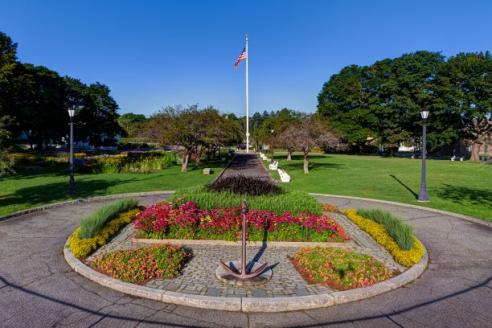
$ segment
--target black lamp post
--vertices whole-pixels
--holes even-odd
[[[74,164],[73,151],[74,137],[73,120],[75,113],[75,108],[71,108],[67,110],[69,115],[70,120],[69,124],[70,128],[70,155],[69,159],[70,167],[70,172],[69,187],[68,191],[69,195],[73,195],[75,194],[75,190],[74,169]]]
[[[270,143],[271,149],[271,162],[273,165],[274,161],[274,152],[273,137],[274,131],[275,133],[274,129],[271,129],[271,145]]]
[[[422,159],[421,182],[421,188],[418,197],[418,201],[421,202],[427,202],[429,201],[429,197],[427,192],[426,181],[426,121],[429,115],[429,111],[425,110],[420,113],[423,121],[422,145]]]

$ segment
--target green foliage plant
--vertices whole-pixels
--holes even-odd
[[[200,187],[194,187],[179,189],[178,188],[170,201],[191,201],[197,204],[200,208],[205,209],[236,207],[240,205],[242,200],[247,200],[250,209],[254,209],[269,210],[278,214],[289,212],[294,215],[308,212],[314,214],[321,215],[323,211],[322,205],[313,197],[306,192],[298,191],[288,191],[275,195],[260,195],[254,196],[242,194],[237,194],[230,192],[216,192],[208,190],[206,187],[198,186]]]
[[[378,209],[358,209],[357,214],[365,218],[370,219],[384,226],[389,235],[392,237],[402,250],[410,250],[412,247],[414,242],[415,236],[412,228],[401,220],[389,212]]]
[[[86,239],[94,237],[105,225],[109,221],[116,217],[121,213],[129,210],[138,206],[138,201],[134,199],[122,199],[109,204],[96,210],[90,215],[82,220],[80,224],[80,236],[82,239]]]

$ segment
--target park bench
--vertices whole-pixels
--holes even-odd
[[[274,161],[273,163],[269,164],[269,169],[272,170],[277,170],[278,168],[278,161]]]

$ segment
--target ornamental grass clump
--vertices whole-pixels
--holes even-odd
[[[138,201],[134,199],[125,199],[116,201],[98,209],[90,215],[82,220],[80,224],[80,236],[82,239],[86,239],[94,237],[105,225],[109,221],[117,217],[121,213],[129,210],[134,208],[138,206]]]
[[[371,236],[378,243],[388,250],[388,251],[393,257],[396,262],[406,267],[410,267],[415,264],[419,263],[425,254],[425,248],[421,242],[414,236],[411,249],[407,250],[403,250],[388,232],[383,224],[378,223],[371,219],[366,218],[358,214],[357,210],[353,209],[349,209],[344,212],[345,215],[360,228]]]
[[[181,247],[170,245],[164,245],[155,247],[149,247],[133,250],[123,250],[107,253],[91,261],[89,264],[93,269],[117,279],[133,283],[142,284],[152,279],[171,279],[180,275],[184,263],[190,258],[191,254],[186,251]]]
[[[402,250],[409,250],[412,248],[415,236],[412,228],[398,218],[393,215],[389,212],[378,209],[357,209],[357,214],[368,219],[370,219],[384,226],[389,235],[392,237]]]
[[[219,178],[206,187],[210,190],[218,192],[228,192],[238,194],[254,196],[263,195],[277,195],[283,193],[283,189],[272,180],[268,179],[244,176],[245,175],[236,175],[228,177]]]
[[[70,237],[68,241],[68,246],[75,257],[82,260],[86,258],[100,247],[104,245],[117,233],[126,225],[134,220],[139,210],[137,208],[129,211],[121,213],[115,218],[107,222],[101,230],[94,236],[90,238],[82,239],[80,235],[81,228],[79,226]]]
[[[302,248],[294,254],[291,260],[295,267],[303,277],[307,281],[312,284],[321,284],[339,290],[345,290],[349,289],[369,286],[392,277],[394,273],[377,260],[370,256],[341,249],[331,248],[313,247],[315,248]]]

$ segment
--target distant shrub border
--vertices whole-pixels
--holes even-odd
[[[406,267],[410,267],[415,264],[416,264],[421,260],[425,253],[425,248],[421,242],[415,237],[411,249],[407,250],[403,250],[389,234],[384,226],[370,219],[361,216],[357,214],[357,210],[351,209],[344,212],[347,217],[364,231],[371,235],[375,240],[377,242],[388,250],[395,260],[398,263]]]
[[[90,238],[83,239],[80,235],[81,227],[78,227],[70,237],[68,241],[68,246],[76,258],[81,259],[85,259],[96,250],[100,247],[104,245],[117,233],[126,225],[134,220],[139,211],[137,208],[132,210],[118,214],[117,217],[107,222],[97,234]]]

